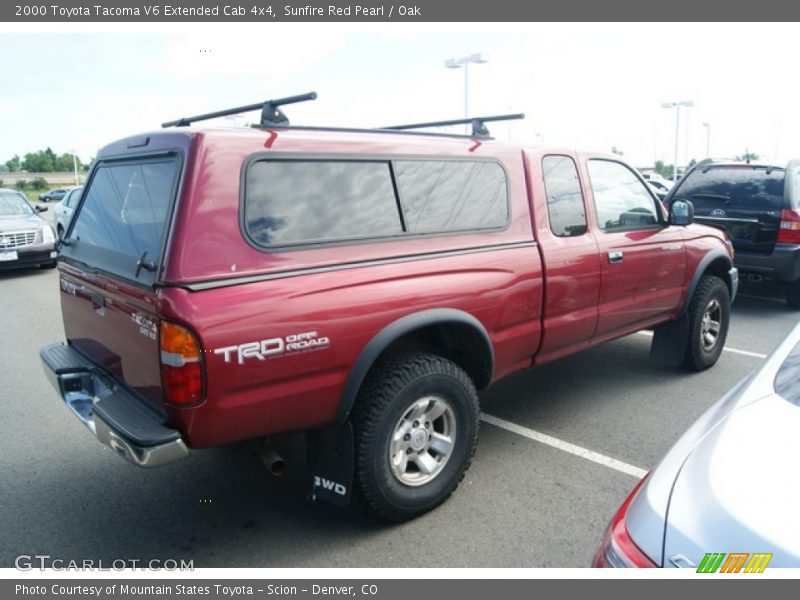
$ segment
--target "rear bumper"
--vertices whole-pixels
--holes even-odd
[[[128,461],[142,467],[156,467],[188,456],[189,451],[179,432],[165,425],[164,418],[133,394],[115,383],[111,376],[68,345],[54,344],[41,349],[40,354],[45,374],[73,415],[81,421],[98,440]]]
[[[800,280],[800,245],[792,244],[776,244],[771,254],[759,254],[736,251],[735,256],[735,264],[743,274],[757,274],[783,282],[792,282]]]

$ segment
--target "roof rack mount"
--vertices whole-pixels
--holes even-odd
[[[261,119],[258,127],[281,126],[289,126],[289,120],[279,107],[284,105],[314,100],[318,97],[314,91],[308,93],[276,99],[214,112],[188,117],[162,123],[162,128],[187,126],[194,122],[212,119],[220,117],[239,114],[255,110],[261,109]]]
[[[378,129],[399,131],[405,130],[468,124],[472,124],[472,137],[483,139],[491,139],[490,133],[484,124],[488,122],[501,121],[524,119],[524,113],[509,114],[479,117],[421,123],[383,127]]]

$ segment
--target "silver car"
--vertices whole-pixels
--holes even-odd
[[[54,207],[54,222],[58,238],[62,238],[68,227],[81,196],[83,187],[81,186],[70,189],[66,194],[61,202]]]
[[[39,206],[34,209],[25,197],[19,191],[8,189],[0,189],[0,270],[39,266],[55,268],[57,255],[54,245],[55,239],[52,227],[39,215],[48,208]]]
[[[597,567],[689,567],[701,572],[751,572],[769,567],[800,567],[800,519],[796,517],[800,499],[800,480],[797,476],[800,454],[800,330],[799,323],[758,370],[738,384],[708,410],[678,441],[654,470],[638,484],[614,516],[592,564]]]

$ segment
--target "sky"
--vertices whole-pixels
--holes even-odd
[[[621,150],[628,161],[641,168],[660,160],[674,162],[677,111],[661,107],[664,102],[692,100],[695,107],[681,109],[678,145],[678,164],[705,157],[707,141],[713,157],[731,157],[748,151],[780,163],[800,156],[800,79],[793,75],[799,24],[370,24],[175,24],[61,24],[0,27],[0,147],[0,161],[50,146],[57,154],[75,150],[85,163],[102,146],[119,138],[159,128],[162,121],[314,90],[319,99],[284,109],[294,124],[367,127],[464,117],[464,70],[445,69],[445,60],[482,52],[489,62],[470,65],[468,94],[471,116],[525,112],[525,120],[491,125],[492,134],[501,141],[602,151]],[[223,119],[210,125],[228,126],[259,118],[253,112],[236,121]]]

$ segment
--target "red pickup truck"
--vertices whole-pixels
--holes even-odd
[[[303,431],[308,442],[309,476],[316,496],[344,504],[355,490],[376,513],[393,520],[406,520],[434,508],[449,496],[464,476],[476,448],[479,420],[478,391],[509,374],[646,328],[655,330],[651,352],[657,360],[698,370],[713,365],[723,348],[738,280],[731,245],[721,231],[692,223],[691,203],[675,201],[667,214],[636,171],[614,156],[496,143],[480,135],[452,136],[400,131],[297,128],[269,119],[252,129],[174,128],[120,140],[100,150],[59,253],[60,292],[66,341],[41,349],[45,371],[67,405],[98,439],[132,463],[147,467],[174,461],[194,449]],[[281,462],[264,444],[275,470]]]

